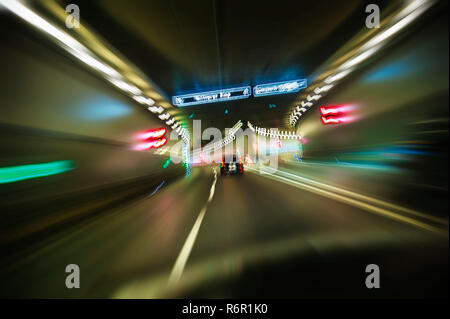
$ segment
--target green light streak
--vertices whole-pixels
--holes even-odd
[[[67,160],[63,161],[58,161],[46,163],[24,165],[7,167],[0,167],[0,184],[9,183],[29,179],[46,176],[58,174],[74,169],[74,165],[73,161]]]
[[[170,156],[163,164],[162,166],[163,168],[167,168],[169,165],[171,161],[171,160]]]

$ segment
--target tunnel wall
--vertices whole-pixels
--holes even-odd
[[[9,168],[23,165],[60,162],[65,163],[65,169],[57,174],[11,182],[0,183],[2,226],[7,228],[19,220],[26,219],[34,214],[60,210],[66,207],[75,207],[85,200],[98,200],[125,187],[131,193],[133,189],[141,193],[151,193],[156,185],[169,178],[183,175],[184,171],[180,164],[171,164],[166,168],[161,167],[170,154],[158,155],[153,151],[138,152],[131,149],[137,142],[136,136],[140,131],[163,126],[155,116],[126,96],[122,94],[103,79],[87,70],[85,66],[69,57],[60,49],[20,22],[15,29],[3,27],[9,25],[2,17],[0,25],[0,38],[2,42],[0,53],[0,69],[2,73],[0,89],[0,143],[1,147],[0,168]]]
[[[392,201],[396,201],[409,206],[415,205],[426,211],[439,211],[445,215],[449,205],[440,200],[448,195],[448,76],[448,12],[441,12],[428,18],[426,26],[422,28],[415,26],[407,36],[400,39],[390,47],[383,50],[376,59],[364,66],[344,82],[336,87],[299,121],[297,132],[304,136],[304,161],[324,163],[329,167],[320,169],[320,174],[330,183]],[[354,108],[349,114],[354,117],[351,122],[333,125],[323,125],[319,107],[332,105],[348,105]]]

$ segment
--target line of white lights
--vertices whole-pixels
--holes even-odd
[[[124,91],[128,92],[134,95],[133,98],[137,101],[141,103],[139,99],[145,102],[143,103],[147,103],[144,99],[146,98],[140,95],[142,92],[140,89],[133,85],[123,80],[119,80],[114,78],[109,78],[108,80],[114,85],[120,89]],[[147,99],[153,101],[153,103],[148,105],[153,105],[154,101],[150,99]]]
[[[133,99],[142,104],[150,106],[154,105],[155,103],[153,99],[144,97],[145,96],[133,96]]]
[[[257,134],[262,136],[274,138],[285,139],[301,139],[301,136],[300,136],[294,133],[296,132],[290,131],[278,131],[278,129],[270,129],[253,126],[249,121],[248,123],[248,127]]]
[[[148,110],[152,112],[152,113],[156,113],[159,114],[163,112],[165,110],[162,107],[158,106],[154,106],[152,107],[148,107]]]
[[[156,152],[155,150],[154,154],[161,155],[165,154],[168,150],[169,151],[170,148],[168,147],[162,147],[158,149],[156,149]]]
[[[162,114],[158,116],[161,120],[165,120],[164,121],[169,119],[171,117],[169,113],[164,113],[166,114]]]
[[[224,138],[219,141],[215,142],[214,144],[210,144],[200,149],[197,149],[193,151],[194,156],[199,155],[201,151],[202,152],[208,152],[213,150],[215,151],[229,144],[235,140],[236,138],[235,134],[236,134],[239,129],[244,125],[240,119],[227,133],[228,133]]]
[[[357,65],[363,62],[380,50],[387,42],[387,40],[397,33],[413,21],[434,4],[435,0],[412,0],[393,18],[384,31],[379,32],[358,49],[354,55],[338,67],[335,73],[329,76],[325,79],[323,84],[319,84],[314,90],[315,95],[309,96],[297,106],[290,115],[289,122],[292,127],[295,127],[301,116],[319,100],[323,96],[319,93],[327,92],[337,84],[341,80],[355,70]]]
[[[21,2],[16,0],[0,0],[0,8],[3,6],[20,18],[45,33],[58,43],[59,46],[79,60],[100,73],[111,83],[116,87],[130,95],[134,100],[143,105],[148,106],[148,110],[153,113],[161,114],[164,110],[161,106],[154,106],[155,101],[146,95],[137,87],[126,80],[119,72],[96,57],[94,53],[74,38],[59,28],[50,23],[36,13]],[[179,133],[185,142],[188,138],[189,134],[187,130],[183,129]],[[158,117],[164,121],[169,120],[170,116],[167,112],[166,115]],[[177,126],[179,125],[177,121]]]

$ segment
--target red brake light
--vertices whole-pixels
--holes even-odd
[[[355,116],[348,115],[354,110],[354,106],[350,105],[334,105],[330,106],[322,106],[319,108],[321,115],[321,120],[324,125],[330,124],[337,124],[351,122],[355,119]]]
[[[160,127],[162,128],[148,130],[143,132],[139,135],[140,140],[157,139],[163,137],[167,131],[165,127]]]
[[[136,147],[135,145],[135,150],[147,150],[153,148],[158,148],[166,144],[167,142],[167,141],[166,137],[161,138],[156,140],[151,140],[147,142],[139,144]]]

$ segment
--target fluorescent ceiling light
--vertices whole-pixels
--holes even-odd
[[[43,31],[58,41],[59,41],[63,48],[77,58],[93,68],[111,77],[119,77],[120,75],[117,71],[93,57],[89,50],[71,36],[57,28],[35,13],[20,2],[15,0],[0,0],[0,3],[9,10],[21,18],[37,28]]]
[[[117,87],[129,93],[137,95],[142,93],[142,91],[138,88],[137,87],[122,80],[111,78],[108,79],[108,80]],[[145,97],[141,96],[139,96],[143,102],[145,99]],[[134,97],[136,101],[141,102]]]
[[[318,94],[322,92],[326,92],[331,89],[334,85],[332,84],[328,84],[330,85],[326,85],[322,87],[318,87],[314,89],[314,91],[317,95]]]
[[[158,106],[151,106],[147,108],[149,109],[148,110],[152,112],[153,113],[157,113],[159,114],[163,112],[165,110],[162,107]]]
[[[170,114],[168,113],[163,114],[159,115],[159,118],[162,120],[166,120],[170,118]]]
[[[381,45],[378,45],[370,49],[347,61],[340,66],[339,69],[344,70],[352,67],[362,62],[368,58],[376,52],[381,48]]]
[[[133,96],[133,99],[142,104],[151,106],[156,102],[150,98],[144,97],[146,96],[136,95],[138,96]]]
[[[331,83],[341,79],[348,75],[352,70],[353,69],[346,69],[348,70],[341,71],[341,72],[336,74],[332,76],[327,77],[325,80],[326,83]]]
[[[366,48],[371,47],[380,43],[384,41],[398,32],[410,23],[431,6],[432,1],[417,0],[414,1],[399,13],[398,16],[402,16],[406,15],[406,16],[386,30],[382,32],[375,36],[365,44],[362,48]]]

